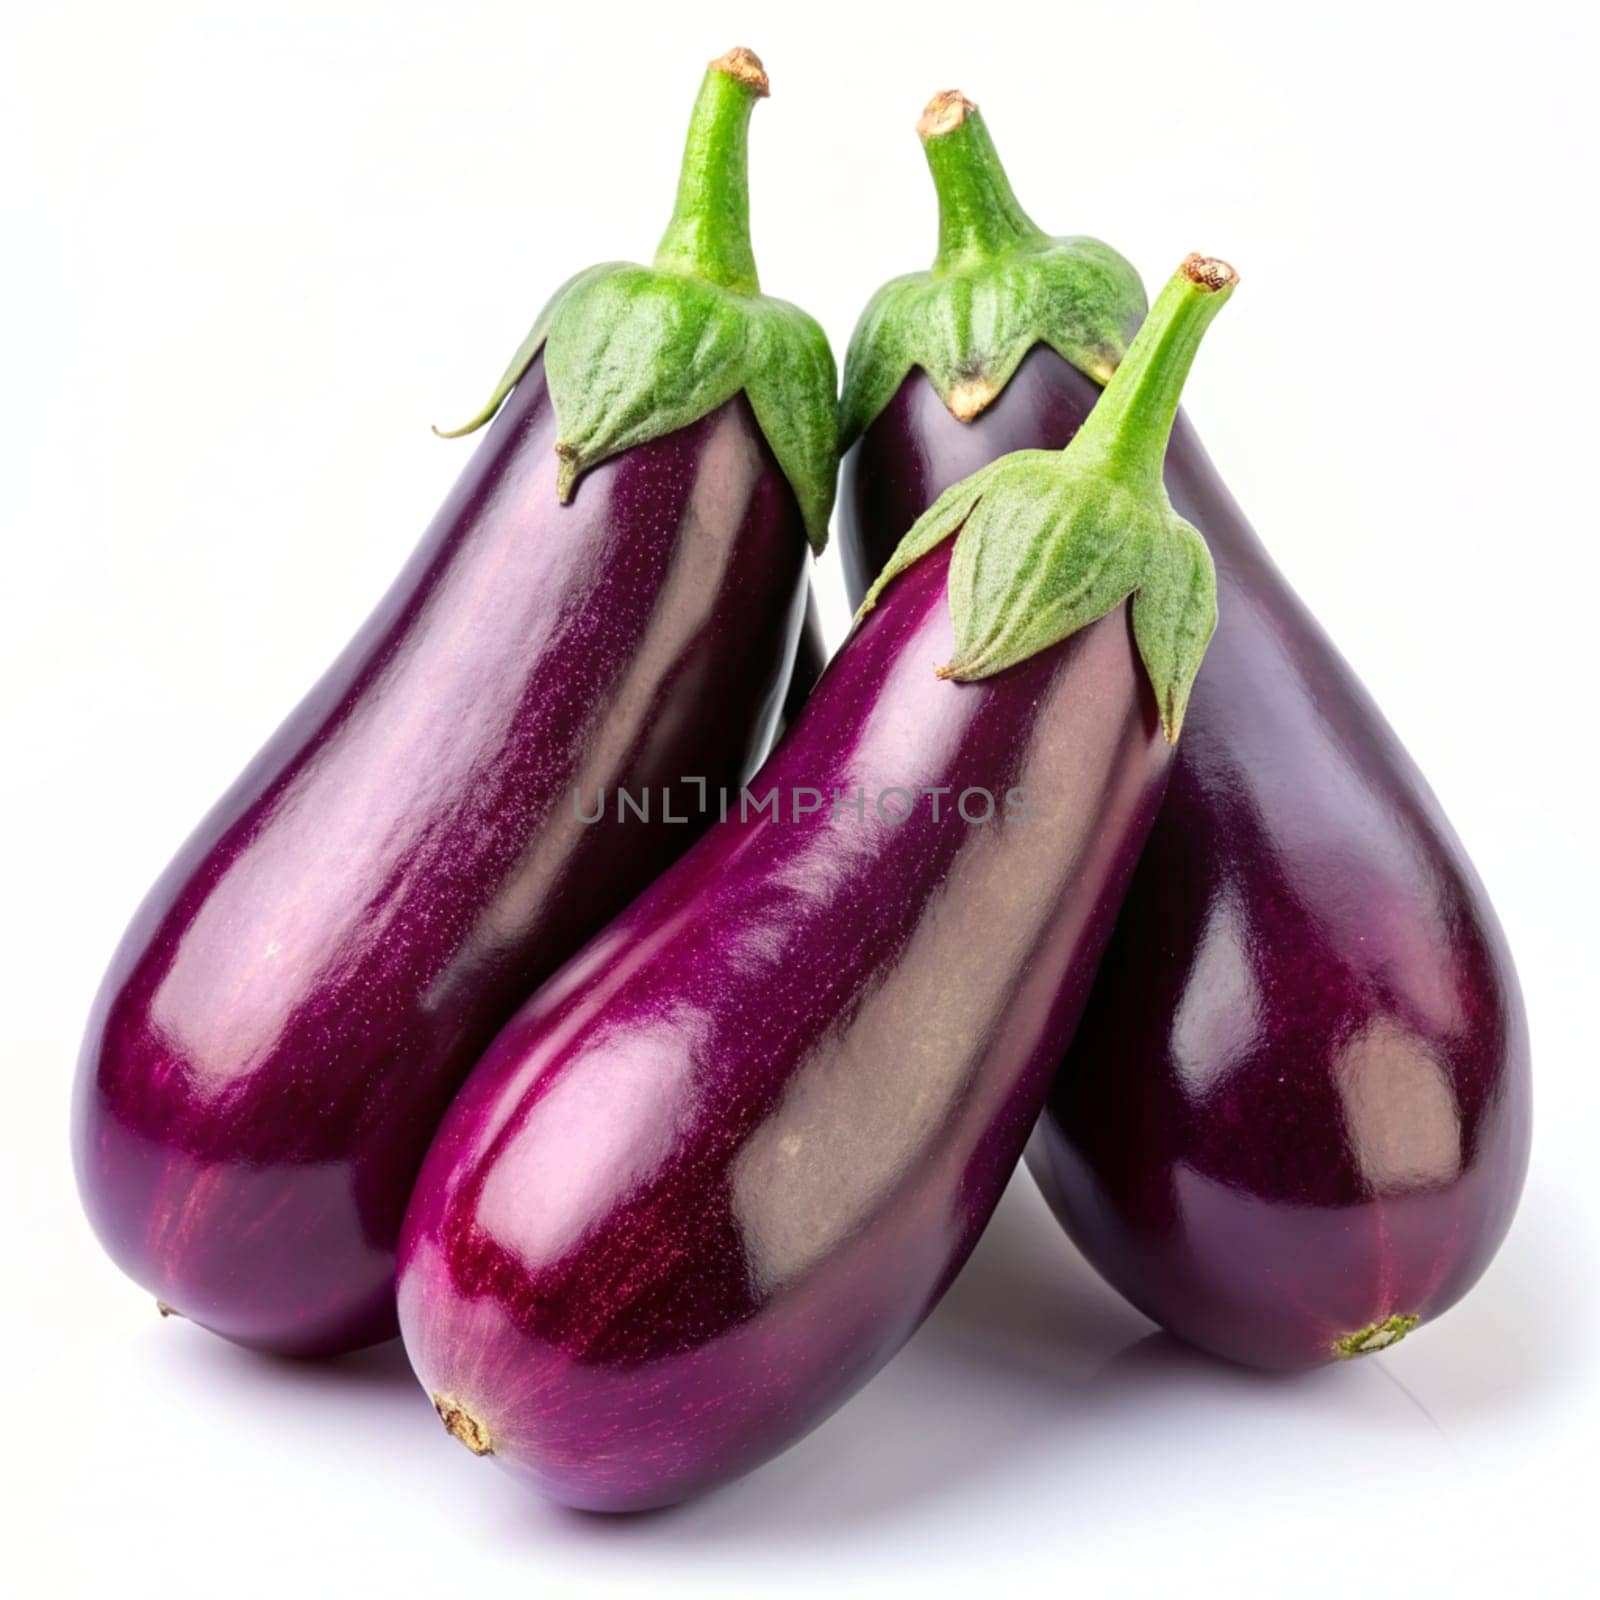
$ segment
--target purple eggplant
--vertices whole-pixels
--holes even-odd
[[[823,537],[833,481],[834,371],[821,331],[794,309],[757,294],[745,202],[746,123],[766,80],[749,52],[734,52],[708,70],[692,122],[678,201],[656,268],[596,268],[557,294],[479,422],[500,413],[408,565],[356,638],[192,836],[136,915],[96,999],[79,1067],[74,1149],[84,1204],[110,1255],[169,1308],[243,1344],[299,1355],[344,1350],[394,1335],[394,1253],[414,1177],[449,1099],[517,1004],[709,827],[691,779],[732,784],[761,757],[780,710],[805,606],[807,534]],[[621,821],[599,801],[621,787],[646,809]]]
[[[1172,504],[1203,532],[1217,562],[1219,633],[1199,674],[1167,796],[1027,1159],[1068,1234],[1110,1282],[1165,1328],[1219,1355],[1266,1368],[1301,1367],[1383,1349],[1454,1302],[1477,1280],[1508,1230],[1529,1151],[1529,1062],[1525,1015],[1510,955],[1480,881],[1422,777],[1346,664],[1275,568],[1181,414],[1164,465]],[[875,575],[904,529],[953,481],[1011,450],[1065,445],[1092,414],[1113,352],[1116,317],[1139,313],[1126,273],[1085,271],[1082,241],[1047,241],[1017,205],[979,115],[958,96],[940,96],[922,130],[941,205],[941,254],[933,273],[897,281],[865,316],[846,365],[841,548],[856,593]],[[1003,300],[1003,312],[956,323],[951,309],[984,294]],[[955,404],[954,374],[986,401]],[[1011,341],[1002,349],[968,330],[999,327]],[[918,340],[953,326],[928,354]]]
[[[781,714],[779,733],[793,724],[827,665],[828,654],[815,593],[813,589],[808,595],[806,609]]]
[[[963,1263],[1021,1155],[1159,799],[1189,683],[1215,618],[1210,563],[1198,535],[1173,514],[1160,485],[1160,455],[1198,335],[1232,288],[1232,270],[1195,257],[1168,287],[1097,416],[1069,450],[1015,456],[950,491],[910,533],[793,729],[712,832],[537,994],[495,1043],[448,1114],[417,1184],[402,1242],[399,1300],[407,1353],[450,1433],[564,1503],[609,1511],[661,1506],[749,1469],[807,1432],[871,1376],[914,1331]]]

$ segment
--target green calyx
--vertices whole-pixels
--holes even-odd
[[[541,350],[558,432],[558,496],[570,500],[583,473],[614,455],[689,425],[743,391],[773,454],[796,494],[810,542],[818,552],[825,546],[836,475],[836,369],[825,335],[814,321],[793,305],[761,294],[748,230],[747,125],[755,101],[768,93],[767,77],[756,55],[738,48],[710,64],[691,118],[674,211],[651,268],[618,262],[600,264],[568,280],[545,306],[480,413],[445,438],[467,434],[489,422]]]
[[[1131,265],[1109,246],[1088,237],[1048,237],[1019,205],[977,107],[953,90],[931,100],[918,126],[939,201],[939,246],[932,269],[891,280],[872,298],[856,327],[846,357],[839,444],[845,450],[865,431],[915,366],[923,370],[954,417],[969,422],[1000,394],[1030,349],[1043,342],[1098,383],[1109,380],[1147,306],[1142,286]]]
[[[897,576],[947,537],[956,536],[947,585],[957,650],[938,675],[963,681],[987,678],[1067,638],[1131,597],[1134,639],[1155,692],[1165,737],[1176,741],[1196,673],[1216,625],[1216,588],[1212,558],[1200,534],[1173,510],[1163,485],[1162,466],[1181,391],[1205,330],[1238,281],[1232,268],[1213,258],[1190,256],[1166,285],[1090,416],[1065,451],[1024,450],[1001,458],[947,490],[909,530],[861,605],[863,615]]]

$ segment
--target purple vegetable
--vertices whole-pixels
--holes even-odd
[[[92,1013],[79,1071],[74,1143],[83,1201],[108,1252],[165,1305],[240,1343],[293,1354],[339,1351],[393,1335],[395,1246],[414,1176],[451,1095],[519,1002],[704,831],[690,777],[731,784],[762,754],[779,711],[804,607],[806,521],[826,517],[833,465],[805,434],[832,438],[833,370],[819,331],[792,309],[756,295],[744,206],[746,121],[765,81],[753,56],[736,52],[709,71],[694,115],[678,206],[657,273],[631,267],[591,271],[556,298],[502,386],[504,407],[406,569],[353,642],[191,838],[141,908],[115,957]],[[673,344],[709,322],[751,346],[707,379]],[[649,819],[580,821],[621,786],[650,805]],[[605,396],[586,394],[571,372],[613,342]],[[780,394],[751,368],[794,335]],[[634,313],[644,301],[682,314],[655,339]],[[782,451],[768,439],[759,416],[786,396]]]
[[[729,816],[543,989],[502,1034],[450,1110],[419,1179],[402,1242],[399,1307],[408,1354],[450,1432],[556,1498],[583,1508],[618,1510],[664,1505],[754,1466],[808,1431],[861,1385],[911,1334],[962,1265],[1019,1158],[1157,804],[1188,685],[1215,616],[1209,562],[1197,535],[1173,515],[1160,488],[1160,455],[1198,334],[1232,288],[1232,270],[1194,258],[1170,285],[1093,427],[1067,452],[1017,457],[955,489],[914,528],[881,582],[882,598],[842,649],[779,749]]]
[[[1029,1153],[1029,1164],[1068,1232],[1110,1282],[1170,1331],[1233,1360],[1269,1367],[1298,1367],[1382,1349],[1454,1302],[1478,1279],[1507,1229],[1521,1188],[1529,1144],[1528,1043],[1520,992],[1504,940],[1477,876],[1426,784],[1354,676],[1276,570],[1180,415],[1165,464],[1173,505],[1203,532],[1217,561],[1220,622],[1198,681],[1166,799]],[[892,290],[977,278],[964,292],[1009,294],[1006,353],[973,341],[935,351],[991,399],[960,417],[928,379],[900,363],[925,359],[912,327],[898,345],[870,310],[846,365],[846,433],[860,441],[845,459],[841,546],[857,592],[887,558],[897,537],[950,482],[1010,450],[1064,445],[1092,412],[1107,354],[1068,317],[1137,311],[1120,273],[1065,282],[1012,195],[980,119],[963,101],[924,134],[941,201],[941,266]],[[1024,341],[1031,351],[1002,377],[995,373]]]
[[[780,732],[793,724],[827,665],[828,655],[815,594],[812,590],[808,595],[804,621],[800,633],[780,720]]]

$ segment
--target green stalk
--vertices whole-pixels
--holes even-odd
[[[945,491],[906,534],[862,603],[865,614],[900,574],[946,539],[955,537],[946,581],[956,652],[937,674],[963,683],[988,678],[1057,644],[1129,601],[1132,630],[1169,742],[1178,738],[1192,684],[1216,624],[1215,569],[1201,534],[1174,512],[1161,473],[1182,387],[1205,330],[1238,281],[1232,268],[1220,260],[1191,254],[1166,286],[1087,421],[1065,450],[1023,450],[1001,457]]]
[[[1100,385],[1108,381],[1146,309],[1144,291],[1130,263],[1091,237],[1046,235],[1018,202],[979,109],[956,90],[935,94],[917,125],[939,204],[938,250],[931,268],[892,279],[873,296],[857,324],[846,360],[840,411],[840,448],[845,451],[869,427],[913,370],[922,373],[957,421],[971,422],[996,400],[1033,347],[1044,344]]]
[[[956,91],[946,91],[932,98],[917,126],[933,181],[939,206],[939,241],[932,271],[936,275],[969,268],[991,260],[1022,243],[1042,241],[1046,237],[1018,202],[977,106]]]
[[[824,332],[813,320],[788,302],[761,295],[750,239],[747,184],[749,115],[755,101],[769,93],[766,72],[753,52],[738,47],[708,65],[691,117],[672,217],[651,268],[620,261],[597,264],[569,279],[544,306],[484,405],[464,426],[443,435],[454,438],[487,424],[542,353],[544,378],[557,423],[555,493],[563,504],[575,497],[585,472],[623,452],[691,425],[742,392],[800,504],[808,538],[818,551],[825,545],[837,471],[836,371]]]
[[[1155,493],[1161,489],[1164,459],[1181,394],[1206,329],[1233,291],[1237,278],[1231,267],[1217,259],[1191,254],[1166,284],[1100,399],[1067,449],[1075,466],[1118,479],[1136,493]]]
[[[710,63],[691,116],[673,213],[653,261],[656,270],[686,273],[739,294],[755,295],[760,290],[750,235],[748,188],[748,125],[754,102],[769,93],[768,79],[759,61],[749,50],[737,49]]]

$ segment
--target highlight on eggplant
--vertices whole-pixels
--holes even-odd
[[[447,1432],[552,1497],[581,1508],[624,1511],[672,1503],[758,1465],[807,1432],[858,1389],[911,1335],[962,1266],[1021,1156],[1157,806],[1172,753],[1162,718],[1176,724],[1213,606],[1205,548],[1167,506],[1158,464],[1200,332],[1226,299],[1233,279],[1190,264],[1168,286],[1108,391],[1108,405],[1066,452],[1012,459],[929,510],[783,742],[748,787],[764,804],[738,808],[537,992],[494,1043],[446,1116],[415,1188],[400,1249],[399,1308],[407,1353]]]
[[[687,784],[732,785],[762,758],[783,705],[805,609],[807,549],[824,538],[834,482],[835,372],[823,333],[803,312],[760,294],[748,230],[747,124],[767,77],[753,54],[738,50],[710,64],[691,118],[676,203],[654,268],[613,264],[578,275],[552,300],[475,425],[494,422],[399,579],[345,651],[190,838],[135,916],[97,996],[80,1060],[73,1138],[81,1195],[108,1253],[164,1307],[241,1343],[296,1355],[344,1350],[394,1335],[394,1250],[411,1185],[438,1120],[469,1068],[526,995],[683,851],[710,822]],[[653,820],[580,825],[573,797],[618,788],[668,796]]]
[[[1513,1218],[1530,1148],[1528,1028],[1512,960],[1484,889],[1432,792],[1354,674],[1277,570],[1180,412],[1164,464],[1172,505],[1203,534],[1217,567],[1219,627],[1195,682],[1169,789],[1027,1159],[1068,1234],[1114,1286],[1169,1331],[1236,1361],[1272,1368],[1304,1367],[1384,1351],[1461,1297],[1483,1273]],[[1138,321],[1137,279],[1104,245],[1091,255],[1051,245],[1017,202],[980,114],[960,95],[938,95],[919,128],[940,205],[935,268],[888,284],[863,315],[846,357],[840,547],[853,595],[863,594],[913,522],[957,481],[1014,450],[1061,449],[1098,409],[1121,315]]]

